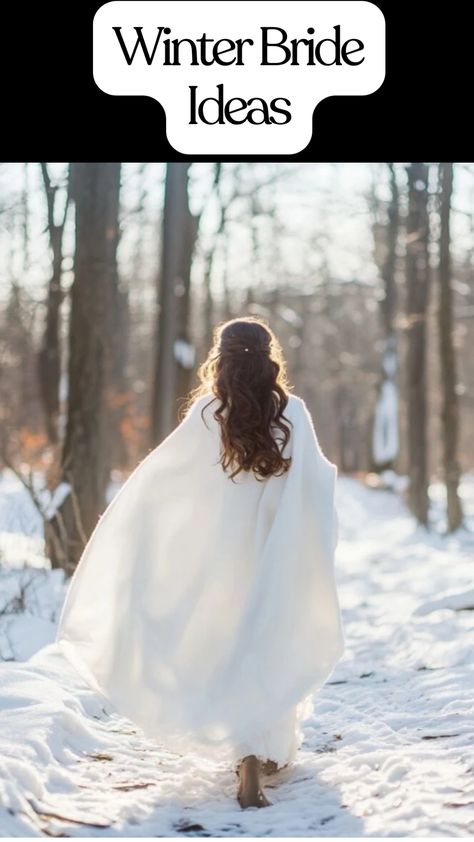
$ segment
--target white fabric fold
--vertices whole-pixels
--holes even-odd
[[[200,397],[176,430],[137,467],[101,518],[85,550],[73,578],[60,621],[58,640],[61,649],[87,681],[110,700],[114,707],[163,744],[181,751],[199,742],[202,751],[225,744],[242,745],[280,721],[296,705],[317,690],[328,677],[342,653],[344,642],[334,575],[334,555],[337,527],[334,499],[336,468],[322,454],[307,407],[301,399],[291,395],[285,414],[294,426],[285,453],[293,458],[288,473],[258,482],[252,474],[240,473],[232,482],[219,465],[220,433],[212,414],[216,404],[200,412],[213,396]]]

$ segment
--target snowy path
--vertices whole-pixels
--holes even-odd
[[[305,726],[306,741],[296,764],[268,787],[272,808],[242,812],[235,802],[235,774],[227,768],[192,757],[184,758],[163,752],[118,716],[106,716],[98,698],[79,682],[52,647],[43,649],[27,663],[7,663],[0,666],[0,835],[137,836],[171,835],[288,836],[461,835],[474,833],[474,612],[430,604],[450,594],[473,590],[474,540],[466,531],[448,539],[416,529],[398,499],[388,492],[372,491],[344,478],[338,486],[341,535],[337,561],[348,653],[318,697],[313,718]],[[20,649],[29,629],[40,647],[53,633],[52,606],[60,591],[58,579],[53,577],[55,595],[39,602],[47,607],[42,617],[17,616],[9,624],[9,647]],[[0,586],[10,581],[13,574],[5,571]],[[464,489],[472,495],[470,483]]]

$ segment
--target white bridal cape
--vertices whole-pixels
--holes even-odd
[[[200,396],[180,425],[136,469],[104,513],[88,543],[73,578],[60,621],[58,641],[64,653],[90,685],[107,697],[116,709],[165,746],[179,752],[197,746],[200,753],[230,748],[235,756],[253,753],[282,765],[294,756],[300,737],[298,722],[308,711],[307,701],[328,677],[343,651],[343,635],[334,577],[334,552],[337,532],[334,493],[336,468],[322,455],[307,407],[301,399],[291,395],[284,415],[294,424],[285,454],[293,457],[288,473],[259,482],[251,473],[239,473],[232,482],[219,464],[220,429],[212,414],[217,402],[201,412],[213,395]]]

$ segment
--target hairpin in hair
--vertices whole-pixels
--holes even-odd
[[[243,350],[244,352],[259,353],[268,353],[268,348],[264,346],[255,346],[251,348],[246,346],[242,349],[237,349],[239,350]]]
[[[236,353],[238,354],[243,352],[248,353],[268,353],[269,349],[264,346],[257,346],[253,347],[245,346],[237,346],[233,347],[232,346],[225,348],[219,347],[218,351],[221,353],[225,352],[233,354]]]

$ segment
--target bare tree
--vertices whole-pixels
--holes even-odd
[[[453,163],[439,163],[440,217],[439,262],[439,284],[438,329],[439,333],[442,395],[442,410],[441,414],[442,424],[444,474],[447,493],[447,522],[449,533],[455,530],[462,524],[463,514],[458,492],[459,476],[460,472],[457,457],[459,420],[458,398],[456,390],[456,361],[453,340],[453,307],[450,221],[451,217],[451,201],[453,189]]]
[[[52,268],[47,293],[45,322],[38,359],[40,392],[45,415],[48,438],[54,444],[58,438],[57,426],[59,411],[59,385],[61,373],[60,317],[60,311],[63,295],[61,287],[63,252],[63,238],[70,198],[69,187],[70,183],[69,172],[67,182],[67,194],[60,222],[56,222],[56,202],[58,186],[53,184],[46,163],[40,163],[47,204],[47,223],[52,260]]]
[[[211,345],[214,322],[214,301],[212,293],[212,275],[215,256],[220,238],[225,229],[228,207],[228,205],[223,201],[220,188],[221,185],[222,163],[215,163],[212,189],[218,201],[218,223],[208,249],[205,254],[205,265],[203,274],[205,293],[204,318],[204,348],[207,350]]]
[[[30,198],[29,169],[29,164],[25,163],[23,166],[23,184],[22,197],[23,219],[23,244],[23,271],[27,271],[30,264]]]
[[[408,186],[408,212],[406,227],[407,338],[408,342],[407,357],[408,450],[409,496],[410,508],[419,522],[426,526],[428,519],[427,405],[426,362],[426,327],[429,290],[429,267],[428,252],[429,234],[428,189],[429,167],[423,163],[411,163],[407,166]]]
[[[38,402],[36,355],[34,340],[36,324],[36,304],[27,291],[16,282],[12,281],[0,320],[0,448],[5,449],[10,440],[10,452],[13,440],[39,434],[42,427]]]
[[[155,445],[172,430],[177,417],[177,398],[185,395],[189,391],[191,374],[194,366],[194,350],[189,333],[190,284],[191,264],[197,232],[197,221],[189,209],[188,182],[190,164],[168,163],[166,172],[159,299],[157,350],[152,402],[152,440]]]
[[[106,404],[106,393],[111,365],[110,311],[117,271],[116,260],[120,175],[120,163],[74,163],[72,167],[72,189],[76,212],[75,275],[71,293],[68,414],[66,435],[62,457],[62,480],[69,484],[71,490],[50,522],[50,528],[57,535],[67,535],[67,552],[65,558],[54,558],[54,549],[59,545],[48,535],[53,562],[68,569],[75,564],[105,505],[105,494],[110,472]]]
[[[382,357],[382,368],[378,388],[373,427],[372,459],[374,468],[379,471],[385,469],[393,468],[398,452],[398,393],[397,386],[398,354],[395,322],[397,305],[396,274],[397,248],[399,229],[399,191],[394,163],[387,163],[391,195],[386,212],[386,222],[382,225],[374,224],[375,258],[380,268],[383,284],[383,296],[380,301],[380,311],[384,336],[384,345]]]
[[[203,253],[204,263],[203,275],[204,287],[204,296],[203,330],[201,355],[203,359],[212,342],[212,335],[219,309],[216,305],[216,297],[213,292],[216,257],[220,249],[223,264],[221,272],[222,292],[222,303],[220,316],[230,319],[232,310],[230,291],[228,283],[228,255],[227,251],[231,237],[228,223],[235,222],[247,228],[250,235],[252,258],[250,264],[252,279],[251,286],[257,285],[259,252],[260,250],[257,221],[258,217],[275,220],[275,206],[269,206],[268,197],[264,206],[259,195],[267,188],[275,187],[287,174],[286,170],[282,172],[278,169],[268,177],[261,180],[253,177],[249,183],[248,178],[253,169],[252,164],[237,164],[226,170],[227,179],[223,179],[224,166],[221,162],[214,165],[212,184],[206,202],[200,213],[200,217],[204,217],[208,204],[216,210],[217,222]]]

